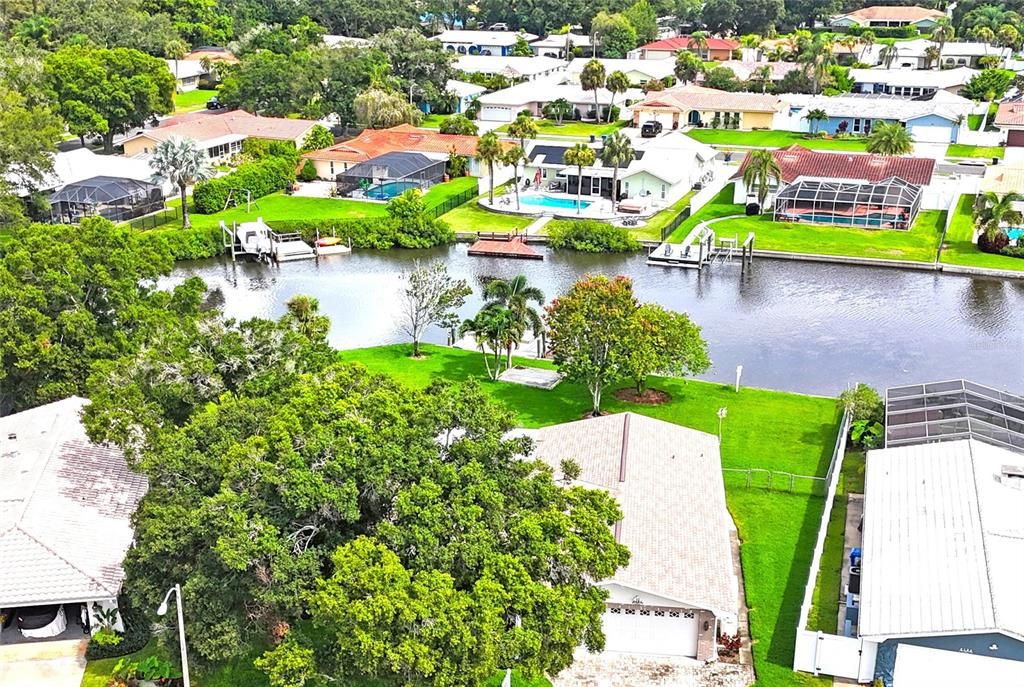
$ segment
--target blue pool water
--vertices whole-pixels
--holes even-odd
[[[887,224],[897,221],[899,218],[893,215],[876,215],[858,216],[854,217],[842,215],[820,214],[804,214],[799,216],[800,220],[807,222],[841,225],[861,226],[870,227],[878,227],[882,224]]]
[[[577,210],[577,202],[575,199],[563,198],[557,198],[544,195],[532,194],[522,195],[520,202],[524,205],[554,209],[566,209]],[[579,205],[581,209],[588,207],[594,201],[581,200]]]
[[[1024,228],[1018,228],[1011,228],[1007,230],[1007,236],[1012,240],[1016,240],[1024,238]]]
[[[410,189],[419,188],[419,184],[411,181],[393,181],[380,184],[376,184],[367,188],[365,192],[367,198],[381,200],[387,200],[395,197]]]

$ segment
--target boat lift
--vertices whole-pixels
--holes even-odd
[[[663,242],[648,254],[647,264],[695,269],[700,270],[705,266],[717,263],[731,263],[734,257],[739,256],[741,261],[741,267],[745,267],[752,263],[755,237],[753,232],[749,233],[741,245],[737,237],[718,238],[710,224],[701,221],[680,243]]]
[[[233,262],[239,256],[254,257],[258,260],[268,262],[281,262],[318,257],[316,250],[304,241],[298,233],[277,233],[260,218],[253,222],[233,223],[230,230],[224,221],[220,222],[224,248],[230,251]]]

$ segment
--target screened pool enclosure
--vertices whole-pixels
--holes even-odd
[[[920,208],[922,192],[920,186],[908,183],[895,176],[876,183],[841,181],[797,180],[777,194],[774,203],[774,220],[786,222],[801,222],[869,228],[908,230],[912,226]]]
[[[99,176],[69,184],[49,196],[51,208],[51,223],[79,223],[84,217],[99,216],[115,221],[126,221],[162,209],[164,205],[163,191],[159,185],[134,179],[105,176]]]
[[[444,180],[446,159],[434,160],[420,153],[391,152],[357,164],[336,176],[338,196],[378,200],[388,200],[401,194],[407,190],[415,188],[425,191],[431,186]]]

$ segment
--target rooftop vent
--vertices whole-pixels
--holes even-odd
[[[9,433],[7,437],[9,441],[10,440],[13,441],[17,439],[17,437],[16,433],[11,432],[13,433]]]

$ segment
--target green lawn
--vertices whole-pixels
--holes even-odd
[[[562,125],[558,125],[556,121],[547,119],[540,119],[535,122],[538,129],[538,135],[547,137],[552,136],[583,137],[607,135],[627,126],[628,121],[621,121],[610,123],[595,123],[565,120]],[[503,125],[495,131],[507,133],[508,125]]]
[[[975,146],[960,144],[952,144],[947,148],[946,155],[949,158],[980,158],[985,159],[998,158],[1003,159],[1005,152],[1005,148],[1001,146],[988,147],[984,146]]]
[[[490,211],[480,206],[476,200],[472,200],[440,216],[455,232],[488,232],[511,233],[522,230],[537,218],[532,216],[504,214]]]
[[[419,126],[424,128],[439,129],[443,122],[452,116],[451,114],[430,114],[425,116]]]
[[[822,497],[773,491],[727,484],[727,500],[740,534],[756,667],[761,687],[831,684],[823,680],[792,672],[791,667],[800,602],[823,505]],[[811,475],[825,475],[838,428],[839,414],[832,399],[747,388],[736,394],[730,386],[691,380],[652,378],[652,386],[670,392],[673,402],[657,407],[639,406],[615,400],[610,393],[605,394],[603,408],[613,412],[629,410],[711,432],[718,432],[717,408],[729,408],[723,434],[722,459],[724,467],[760,467]],[[579,385],[564,382],[552,391],[486,381],[480,354],[456,349],[428,346],[423,361],[408,358],[409,346],[391,346],[341,352],[342,359],[361,362],[373,371],[389,374],[411,386],[422,387],[437,379],[481,378],[484,390],[513,409],[523,426],[533,427],[578,419],[589,406],[588,391]],[[520,361],[525,364],[549,367],[548,362]]]
[[[744,206],[732,203],[733,185],[728,185],[713,199],[693,216],[687,219],[669,238],[678,243],[700,221],[732,215],[742,216],[717,222],[712,225],[719,237],[738,236],[740,243],[752,230],[755,234],[755,248],[776,251],[929,262],[935,259],[946,213],[939,211],[921,211],[910,231],[858,229],[843,227],[772,221],[770,214],[751,217],[744,216]]]
[[[1018,271],[1024,271],[1024,258],[1019,258],[982,252],[972,240],[974,228],[974,224],[971,211],[975,200],[975,195],[962,195],[948,231],[941,255],[941,262],[947,264]]]
[[[207,101],[219,92],[213,89],[197,89],[191,91],[179,93],[174,96],[174,114],[179,114],[201,110],[205,108]]]
[[[865,139],[838,139],[806,138],[803,133],[771,130],[745,131],[737,130],[707,129],[692,129],[688,135],[697,140],[707,144],[718,146],[744,146],[774,148],[780,148],[795,144],[811,149],[861,152],[865,151]]]
[[[644,226],[630,231],[639,240],[661,240],[661,230],[680,212],[688,205],[691,198],[698,192],[692,189],[678,201],[669,207],[650,218]]]

